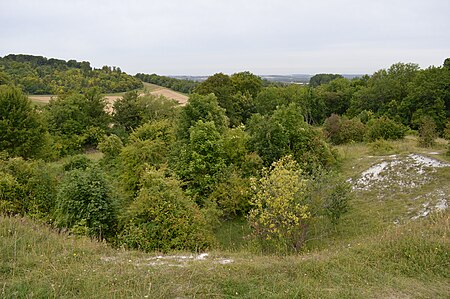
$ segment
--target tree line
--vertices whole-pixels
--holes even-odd
[[[179,79],[155,74],[150,74],[138,73],[134,76],[144,82],[150,83],[168,88],[179,92],[188,94],[192,93],[195,88],[198,84],[198,82],[190,80]]]
[[[67,61],[53,58],[48,59],[41,56],[11,54],[4,57],[0,57],[0,80],[6,81],[10,81],[19,86],[28,94],[60,94],[74,91],[80,92],[89,88],[96,87],[103,93],[107,93],[124,92],[139,88],[143,86],[140,80],[123,72],[117,67],[104,66],[99,69],[92,68],[89,62],[72,60]]]

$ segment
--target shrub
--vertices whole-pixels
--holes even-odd
[[[117,157],[120,153],[123,147],[123,144],[121,139],[116,135],[112,134],[112,135],[106,137],[98,144],[98,148],[104,155],[103,159],[107,161],[109,161]]]
[[[419,146],[424,147],[432,147],[434,144],[437,137],[436,125],[434,121],[431,117],[424,117],[419,128],[419,138],[418,140]]]
[[[378,139],[393,140],[402,139],[405,135],[407,128],[401,124],[398,123],[388,118],[383,116],[383,117],[372,119],[367,123],[368,127],[368,130],[366,135],[366,139],[370,142],[374,141]]]
[[[348,202],[351,198],[351,185],[340,176],[333,172],[318,171],[310,176],[308,181],[306,194],[312,215],[317,219],[322,219],[324,215],[333,225],[337,224],[342,215],[348,211]]]
[[[24,214],[23,200],[24,194],[22,187],[13,176],[7,173],[0,171],[0,212],[10,215],[19,214]]]
[[[359,142],[363,141],[366,131],[366,127],[358,118],[348,119],[342,116],[342,119],[339,115],[333,114],[325,120],[324,125],[324,130],[325,134],[330,141],[335,144],[342,144],[352,142]]]
[[[12,206],[15,208],[9,212],[23,215],[26,214],[32,217],[47,220],[51,219],[51,213],[54,207],[54,200],[56,193],[56,181],[55,176],[44,162],[38,161],[27,161],[20,158],[11,158],[0,162],[0,171],[6,175],[5,181],[10,187],[13,181],[17,184],[15,188],[17,195]],[[11,181],[11,176],[15,180]]]
[[[77,154],[79,155],[70,156],[67,160],[63,165],[63,169],[66,171],[69,171],[77,169],[84,170],[92,165],[92,161],[85,155],[81,154]]]
[[[311,214],[305,198],[306,181],[303,176],[302,172],[297,163],[291,156],[287,156],[273,163],[271,168],[265,171],[263,177],[259,180],[255,186],[256,192],[251,201],[252,207],[249,213],[248,219],[253,230],[253,234],[261,243],[264,247],[278,251],[298,251],[302,246],[305,240],[309,222],[311,221]]]
[[[105,135],[105,130],[101,128],[93,126],[87,128],[86,129],[80,137],[80,142],[83,146],[88,147],[96,147],[103,139]]]
[[[262,178],[254,182],[255,193],[251,199],[252,208],[248,214],[249,223],[253,230],[253,235],[264,249],[273,250],[284,253],[292,251],[299,251],[306,241],[312,225],[319,222],[323,224],[317,233],[322,235],[327,223],[336,225],[341,217],[348,209],[348,202],[351,197],[350,193],[351,189],[349,184],[341,177],[334,173],[318,170],[308,175],[303,173],[298,164],[291,156],[287,156],[272,164],[271,168],[264,171]]]
[[[139,191],[135,199],[126,210],[123,217],[123,228],[118,237],[119,244],[124,245],[130,248],[136,248],[147,251],[152,251],[157,250],[165,252],[171,250],[193,250],[198,251],[206,248],[212,243],[213,239],[211,231],[207,222],[201,211],[194,202],[187,198],[181,188],[181,184],[176,179],[169,177],[165,177],[163,170],[157,170],[154,168],[148,168],[143,173],[141,183],[142,187]]]
[[[111,188],[101,172],[97,169],[93,168],[86,168],[85,170],[77,169],[68,172],[63,179],[58,189],[57,197],[56,218],[56,222],[57,226],[72,229],[72,231],[84,231],[87,235],[100,238],[111,236],[114,230],[115,220],[115,206]]]
[[[211,201],[215,202],[220,210],[223,218],[228,219],[243,215],[246,215],[250,208],[250,199],[252,194],[250,186],[250,178],[243,178],[238,171],[232,170],[226,179],[216,185],[210,197]]]
[[[395,150],[395,149],[392,145],[392,144],[387,141],[383,139],[378,139],[373,142],[369,143],[370,153],[374,155],[383,155],[392,154]]]

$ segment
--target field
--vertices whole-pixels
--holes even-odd
[[[179,105],[186,105],[188,98],[188,96],[172,90],[163,87],[148,83],[144,83],[144,88],[138,91],[140,95],[144,95],[145,93],[149,93],[157,96],[161,95],[167,98],[175,100],[181,104]],[[54,95],[30,95],[29,97],[34,104],[38,105],[43,105],[47,104]],[[113,108],[111,108],[115,101],[120,98],[125,94],[123,93],[119,93],[115,94],[109,94],[104,96],[107,102],[109,112]]]
[[[342,157],[341,170],[353,185],[353,197],[349,212],[335,229],[311,239],[302,253],[285,256],[268,255],[255,250],[247,236],[248,228],[243,220],[228,222],[217,231],[218,246],[210,251],[193,253],[176,252],[166,255],[112,248],[106,244],[56,231],[48,227],[25,218],[0,217],[0,297],[5,298],[449,298],[449,213],[447,208],[450,191],[450,160],[445,154],[445,141],[441,140],[433,149],[417,148],[415,137],[410,136],[404,140],[390,143],[389,151],[383,153],[363,144],[354,144],[337,147]]]

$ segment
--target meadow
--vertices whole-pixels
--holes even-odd
[[[440,139],[433,148],[418,148],[415,136],[408,136],[403,141],[390,141],[390,152],[381,154],[366,144],[355,143],[336,147],[341,155],[341,170],[353,185],[353,195],[348,212],[334,230],[308,241],[300,253],[283,255],[259,252],[248,237],[250,231],[245,221],[238,219],[224,223],[215,233],[219,244],[213,249],[203,252],[191,252],[149,253],[112,247],[106,243],[62,232],[25,217],[0,217],[0,282],[1,298],[448,298],[450,294],[449,277],[449,222],[447,206],[450,176],[450,160],[445,154],[445,141]],[[411,153],[432,159],[434,164],[424,164],[411,158]],[[384,162],[388,165],[376,174],[365,171]],[[423,208],[428,208],[428,213],[423,213]],[[443,199],[445,204],[437,204]]]

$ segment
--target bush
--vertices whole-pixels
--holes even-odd
[[[333,114],[325,120],[324,125],[324,131],[326,136],[332,143],[337,144],[343,144],[351,142],[362,142],[366,133],[366,127],[358,118],[348,119],[342,116],[342,119],[339,115]]]
[[[401,124],[398,123],[388,118],[383,116],[383,117],[372,119],[367,123],[368,127],[368,130],[366,135],[366,139],[370,142],[376,141],[377,139],[394,140],[402,139],[405,135],[407,128]]]
[[[20,214],[24,214],[24,210],[23,203],[24,192],[22,187],[13,176],[7,173],[0,171],[0,212],[10,215]]]
[[[68,228],[75,232],[81,231],[90,236],[101,238],[111,236],[114,231],[115,221],[115,204],[111,188],[101,172],[94,168],[88,168],[84,170],[78,169],[68,172],[63,179],[58,189],[57,197],[56,218],[56,226]]]
[[[369,143],[370,153],[374,155],[386,155],[394,153],[395,149],[389,142],[383,139],[378,139],[371,143]]]
[[[437,137],[436,125],[434,121],[431,117],[424,117],[419,128],[419,138],[418,140],[419,146],[424,147],[431,147],[435,144],[435,140]]]
[[[296,161],[291,156],[287,156],[273,163],[271,168],[265,172],[263,176],[254,187],[256,192],[251,201],[252,207],[249,213],[248,219],[253,231],[253,236],[257,238],[266,249],[287,252],[292,250],[297,251],[301,248],[305,240],[309,223],[311,220],[311,214],[305,198],[306,181]]]
[[[327,220],[331,222],[331,224],[336,225],[343,214],[348,211],[348,202],[351,198],[351,184],[345,181],[345,179],[333,172],[328,172],[320,171],[311,175],[308,181],[306,194],[312,215],[317,219],[321,219],[325,220],[322,216],[326,216]]]
[[[118,244],[126,246],[130,248],[137,248],[146,251],[152,251],[156,250],[166,252],[170,250],[193,250],[197,251],[207,248],[213,241],[212,233],[204,216],[196,204],[185,196],[181,188],[181,184],[176,179],[169,177],[165,177],[163,170],[157,170],[154,168],[148,168],[143,173],[141,183],[142,187],[135,199],[126,210],[123,217],[123,228],[118,237]]]
[[[298,164],[291,156],[287,156],[272,164],[271,168],[264,171],[262,178],[254,182],[255,192],[251,200],[252,208],[249,213],[249,223],[253,230],[253,235],[264,249],[285,253],[292,251],[299,251],[306,241],[312,224],[321,223],[320,231],[315,233],[322,235],[327,225],[331,224],[336,225],[341,217],[348,209],[348,202],[351,198],[350,193],[351,189],[349,184],[341,177],[323,170],[317,171],[309,175],[303,173]]]
[[[36,218],[47,220],[51,219],[51,213],[54,207],[54,200],[56,193],[56,181],[55,176],[44,162],[38,161],[26,161],[21,158],[11,158],[0,162],[0,172],[5,174],[4,184],[14,187],[16,198],[13,199],[9,197],[14,202],[10,207],[14,208],[8,212],[15,214],[27,215]],[[4,191],[5,194],[9,192]]]
[[[98,148],[104,155],[103,159],[106,161],[109,161],[117,157],[120,153],[123,147],[123,144],[121,139],[116,135],[112,134],[112,135],[106,137],[98,144]]]
[[[250,208],[250,199],[252,194],[250,186],[250,178],[243,178],[238,171],[232,170],[225,180],[217,184],[210,196],[211,201],[215,202],[220,210],[224,219],[228,219],[243,215],[246,215]]]
[[[84,170],[92,165],[92,161],[85,155],[81,154],[77,154],[79,155],[70,156],[67,160],[63,165],[63,169],[66,171],[69,171],[77,169]]]

